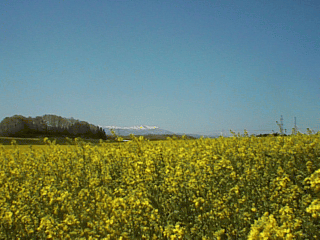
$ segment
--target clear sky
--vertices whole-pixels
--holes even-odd
[[[56,1],[42,0],[0,0],[0,119],[17,114],[34,117],[46,114],[54,114],[64,117],[72,117],[102,126],[111,125],[121,126],[150,125],[179,133],[191,133],[210,134],[231,129],[241,132],[246,129],[252,134],[262,130],[279,130],[276,123],[283,114],[285,128],[292,129],[296,116],[298,128],[303,132],[308,127],[320,131],[320,0],[220,0],[144,0],[121,1],[75,0]]]

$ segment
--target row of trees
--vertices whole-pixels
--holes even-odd
[[[19,115],[13,115],[15,116],[5,118],[1,121],[0,126],[0,136],[21,137],[45,136],[68,137],[77,137],[97,139],[102,139],[106,140],[107,136],[105,132],[102,128],[88,123],[84,121],[80,121],[73,118],[64,118],[60,116],[50,115],[38,116],[34,118],[30,117],[26,117]]]

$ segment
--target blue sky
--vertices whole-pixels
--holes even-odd
[[[320,131],[320,0],[272,0],[268,1],[256,0],[229,1],[225,0],[173,1],[139,0],[125,1],[67,0],[63,1],[31,0],[0,0],[0,119],[17,114],[34,117],[46,114],[54,114],[65,117],[72,117],[98,125],[132,126],[137,125],[155,125],[174,132],[210,134],[231,129],[242,132],[246,128],[251,134],[264,130],[279,130],[276,123],[283,114],[285,128],[292,130],[293,118],[297,117],[297,125],[302,132],[308,127]]]

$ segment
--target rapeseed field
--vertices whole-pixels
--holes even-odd
[[[266,239],[318,239],[320,235],[320,134],[298,134],[290,136],[273,136],[259,138],[245,134],[228,138],[185,140],[170,139],[166,141],[150,142],[141,137],[133,137],[133,141],[113,144],[101,142],[98,146],[75,140],[72,146],[58,146],[45,139],[47,145],[40,147],[0,146],[0,239],[191,239],[247,239],[251,240]]]

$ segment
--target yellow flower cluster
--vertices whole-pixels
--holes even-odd
[[[141,137],[128,142],[102,143],[96,146],[75,140],[74,145],[66,146],[57,145],[46,140],[47,145],[38,148],[32,147],[25,149],[15,145],[10,147],[0,146],[0,239],[171,239],[317,239],[320,235],[320,134],[307,135],[299,134],[291,136],[272,136],[264,138],[250,137],[246,134],[227,138],[187,140],[176,140],[170,138],[166,141],[151,142]]]

